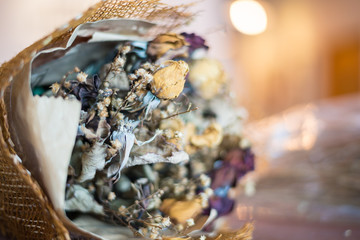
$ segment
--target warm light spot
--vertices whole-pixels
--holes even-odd
[[[230,16],[232,23],[237,30],[245,34],[251,35],[255,35],[264,32],[267,26],[267,16],[264,8],[258,2],[251,0],[237,0],[231,4],[230,9]]]

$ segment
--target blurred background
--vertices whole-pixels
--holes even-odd
[[[196,16],[191,25],[183,27],[183,31],[194,32],[205,37],[210,47],[210,56],[221,60],[229,76],[236,101],[249,111],[249,122],[244,131],[252,142],[258,159],[256,172],[244,179],[242,188],[235,191],[239,204],[230,219],[234,220],[228,227],[235,227],[248,220],[256,220],[255,239],[360,239],[360,23],[360,0],[277,0],[249,1],[250,5],[241,5],[237,0],[203,0],[191,7]],[[98,0],[31,0],[17,0],[7,1],[1,0],[0,5],[0,63],[10,59],[23,49],[88,8]],[[170,5],[195,2],[190,0],[175,1],[167,0]]]
[[[230,5],[235,1],[225,0],[200,0],[191,8],[196,14],[195,19],[191,25],[183,28],[189,31],[195,31],[205,36],[211,48],[210,54],[222,60],[232,80],[239,103],[247,108],[250,113],[250,120],[259,119],[281,111],[295,105],[352,93],[358,93],[360,89],[359,59],[360,47],[360,1],[356,0],[273,0],[255,1],[261,4],[267,15],[267,25],[262,33],[255,35],[249,35],[239,32],[232,24],[230,18]],[[51,0],[33,0],[30,5],[26,0],[0,1],[0,30],[2,34],[0,41],[0,63],[10,59],[23,49],[38,39],[49,33],[92,5],[98,0]],[[256,12],[247,19],[240,20],[251,26],[258,20]],[[164,2],[172,4],[189,3],[195,1],[191,0],[175,1],[168,0]]]

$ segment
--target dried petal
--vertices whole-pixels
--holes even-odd
[[[192,84],[202,97],[206,99],[210,99],[214,97],[220,93],[226,81],[226,76],[221,63],[217,60],[204,58],[204,59],[195,60],[191,65],[191,70],[189,74],[189,80],[191,84]]]
[[[84,188],[79,185],[73,185],[68,188],[66,195],[65,208],[66,211],[78,211],[86,213],[93,213],[102,215],[104,214],[102,205],[98,204],[88,190]]]
[[[162,99],[173,99],[179,96],[183,90],[185,82],[185,78],[189,70],[187,63],[183,61],[171,61],[171,60],[164,63],[165,67],[155,72],[153,81],[151,83],[151,90],[153,94]]]
[[[105,157],[107,156],[106,151],[106,146],[101,143],[97,142],[96,142],[89,151],[83,153],[81,160],[82,162],[82,169],[81,174],[78,179],[79,182],[83,182],[90,179],[94,178],[95,175],[97,170],[101,170],[104,168],[105,164]]]

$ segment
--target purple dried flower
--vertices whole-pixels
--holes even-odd
[[[213,209],[217,210],[218,216],[219,217],[227,214],[231,212],[235,204],[235,201],[226,197],[222,197],[214,196],[209,199],[209,209]]]
[[[250,149],[240,149],[235,149],[230,151],[225,157],[220,167],[213,169],[209,174],[212,180],[211,188],[215,190],[218,188],[229,186],[233,187],[236,186],[236,182],[248,172],[254,170],[254,155]]]
[[[87,110],[96,99],[98,95],[98,92],[101,82],[100,78],[96,75],[91,79],[87,79],[85,82],[81,83],[77,82],[73,83],[72,93],[81,101],[82,105],[82,110]]]
[[[185,41],[190,44],[189,49],[190,54],[194,52],[196,49],[203,48],[207,50],[209,47],[205,44],[205,40],[201,37],[193,33],[186,33],[184,32],[180,34],[185,38]]]

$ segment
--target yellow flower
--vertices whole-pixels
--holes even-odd
[[[185,82],[185,78],[189,70],[187,63],[183,61],[175,61],[169,60],[164,63],[165,67],[162,68],[154,73],[153,80],[151,83],[151,90],[153,94],[162,99],[173,99],[178,97],[183,90]]]

